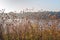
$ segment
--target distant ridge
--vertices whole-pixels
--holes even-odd
[[[19,18],[19,19],[23,17],[27,17],[31,19],[37,19],[35,18],[42,19],[60,19],[60,12],[54,12],[50,11],[52,12],[46,11],[42,12],[29,12],[17,13],[12,12],[8,13],[0,13],[0,20],[2,16],[8,18],[6,17],[10,17],[8,19],[10,18],[11,19],[17,18],[15,19]]]

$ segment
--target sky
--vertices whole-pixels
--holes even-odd
[[[28,8],[32,9],[33,8],[35,10],[39,10],[43,9],[43,10],[56,11],[60,11],[60,0],[0,0],[0,10],[3,9],[5,9],[5,12],[16,11],[18,12],[24,9]]]

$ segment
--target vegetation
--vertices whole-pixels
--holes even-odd
[[[2,14],[1,12],[0,17],[0,40],[60,40],[60,20],[57,16],[59,15],[55,14],[53,15],[52,13],[52,15],[47,12],[41,12],[44,14],[38,15],[41,13],[37,12],[34,12],[30,14],[30,12],[28,13],[27,11],[27,14],[23,15],[25,14],[21,14],[20,17],[16,12],[15,14],[13,13],[14,14],[10,13],[6,14],[8,13],[3,14],[5,13]],[[19,14],[20,14],[20,13],[19,12]],[[33,14],[34,13],[36,14]],[[41,16],[41,17],[40,18],[40,16]],[[47,18],[47,16],[48,16],[48,17]],[[46,18],[48,19],[45,19]],[[52,21],[52,19],[53,19],[53,20]]]

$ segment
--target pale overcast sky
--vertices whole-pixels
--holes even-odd
[[[50,10],[54,11],[52,10],[60,11],[60,0],[0,0],[0,11],[2,9],[6,9],[5,13],[6,12],[13,11],[23,10],[21,9],[30,8],[43,9],[46,10]]]

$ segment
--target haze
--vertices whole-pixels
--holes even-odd
[[[56,11],[60,11],[60,0],[0,0],[0,10],[3,9],[5,9],[5,12],[16,11],[18,12],[22,10],[22,9],[29,8],[33,8],[37,10],[43,9],[43,10]]]

